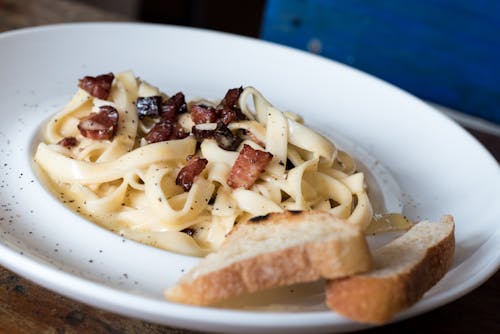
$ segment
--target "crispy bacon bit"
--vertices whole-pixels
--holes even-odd
[[[243,90],[240,86],[240,88],[235,88],[228,91],[223,99],[216,108],[204,105],[196,105],[192,106],[190,112],[192,120],[196,124],[221,122],[226,125],[237,120],[245,120],[247,118],[241,111],[237,104],[240,95]]]
[[[178,123],[174,123],[173,127],[174,129],[173,134],[174,132],[174,138],[171,139],[181,139],[185,138],[190,135],[189,134],[188,132],[185,132],[184,128]]]
[[[237,135],[233,134],[229,128],[221,122],[218,121],[216,129],[210,130],[199,129],[193,125],[192,132],[195,138],[198,142],[202,142],[205,139],[215,139],[219,147],[226,150],[230,151],[234,151],[238,148],[242,141],[242,139]]]
[[[226,108],[222,109],[216,109],[217,120],[225,124],[226,125],[234,121],[244,120],[248,120],[247,116],[238,108]]]
[[[225,96],[220,103],[219,106],[223,107],[228,108],[238,107],[238,101],[240,96],[243,91],[243,87],[238,88],[229,89]]]
[[[232,133],[228,127],[222,123],[218,123],[217,127],[215,131],[214,137],[219,147],[225,150],[234,151],[238,148],[242,141],[240,137]]]
[[[151,96],[149,97],[138,97],[136,103],[136,107],[139,119],[142,119],[147,116],[150,117],[157,117],[160,115],[162,107],[162,96]]]
[[[144,136],[145,140],[149,143],[153,143],[170,140],[182,139],[188,136],[189,134],[185,132],[181,125],[177,123],[175,123],[168,121],[160,121]]]
[[[271,153],[259,150],[255,150],[250,146],[245,144],[239,154],[229,174],[227,181],[228,185],[233,188],[243,188],[248,189],[253,185],[260,175],[265,169],[271,160],[273,156]]]
[[[169,98],[162,106],[162,120],[176,121],[178,114],[186,112],[187,108],[184,95],[182,92],[179,92]]]
[[[217,118],[226,125],[234,121],[239,120],[246,120],[247,118],[241,111],[238,105],[238,100],[243,89],[242,87],[238,88],[229,89],[225,96],[216,108]]]
[[[119,115],[117,111],[114,107],[110,106],[101,106],[98,113],[92,112],[86,117],[80,120],[78,127],[81,134],[85,137],[96,140],[111,140],[116,132],[118,123]]]
[[[204,105],[194,105],[191,107],[190,114],[192,119],[195,124],[208,123],[215,123],[217,120],[217,115],[215,109],[212,107]]]
[[[57,143],[57,144],[67,148],[76,146],[77,144],[77,139],[74,137],[66,137],[62,139]]]
[[[193,126],[191,131],[197,141],[197,142],[201,143],[204,139],[213,139],[215,134],[215,130],[200,129],[195,126]]]
[[[195,230],[191,228],[186,228],[180,231],[181,232],[186,233],[188,235],[192,237],[194,236],[195,232]]]
[[[103,100],[107,100],[109,96],[111,89],[112,83],[114,79],[114,74],[112,73],[105,74],[99,75],[95,77],[90,76],[86,76],[79,80],[78,87],[88,92],[92,96],[96,97]]]
[[[218,120],[227,125],[228,124],[234,121],[238,120],[238,115],[236,111],[237,110],[227,108],[225,109],[217,109],[217,114]]]
[[[193,157],[189,157],[186,165],[180,170],[178,175],[176,179],[176,184],[182,187],[184,191],[189,191],[193,184],[195,177],[199,175],[203,170],[207,166],[208,160],[195,156]]]

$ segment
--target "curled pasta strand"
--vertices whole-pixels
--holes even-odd
[[[137,90],[137,84],[135,79],[129,71],[116,76],[116,89],[112,90],[111,97],[112,101],[115,103],[119,116],[118,129],[112,143],[106,152],[103,153],[103,156],[100,161],[111,161],[117,159],[122,155],[130,151],[134,148],[138,127],[139,120],[136,112],[134,103],[137,98],[135,93]]]
[[[223,242],[226,236],[232,229],[237,216],[232,216],[216,216],[212,219],[206,224],[204,224],[204,230],[207,229],[207,236],[206,238],[209,242],[204,245],[206,247],[214,250],[218,249]]]
[[[185,139],[160,142],[144,146],[125,154],[115,161],[102,163],[93,163],[71,159],[57,153],[52,150],[44,143],[40,143],[35,154],[35,161],[55,179],[64,182],[78,182],[83,184],[105,182],[111,181],[121,178],[123,174],[132,169],[142,168],[157,162],[173,160],[182,161],[185,157],[194,153],[196,142],[192,137],[186,137]]]
[[[238,204],[234,198],[229,190],[223,187],[220,187],[217,192],[215,200],[211,211],[214,216],[235,217],[238,213]]]
[[[145,176],[145,194],[148,199],[150,204],[156,215],[162,219],[167,224],[177,224],[197,216],[205,210],[214,190],[215,186],[211,183],[202,177],[197,177],[187,195],[182,194],[184,198],[178,210],[179,204],[172,203],[172,198],[167,198],[161,187],[155,186],[162,182],[162,178],[171,170],[166,168],[161,169],[151,166]]]
[[[88,109],[92,103],[90,96],[83,90],[79,89],[68,104],[59,112],[50,119],[45,129],[44,134],[49,143],[55,143],[59,141],[66,136],[61,133],[61,129],[65,124],[67,119],[71,117],[77,119],[80,115],[82,116],[88,114]],[[67,135],[71,135],[68,132]],[[73,130],[76,132],[76,129]]]
[[[255,107],[257,119],[261,124],[267,124],[270,118],[274,118],[278,113],[287,120],[288,126],[289,143],[315,153],[316,155],[324,157],[328,161],[332,163],[336,153],[335,145],[317,132],[313,131],[292,118],[287,118],[280,112],[276,109],[264,98],[262,94],[252,87],[246,87],[242,93],[240,99],[240,107],[245,114],[251,114],[250,110],[247,104],[248,97],[252,95]],[[281,136],[281,132],[271,131],[272,135],[266,134],[266,145],[270,145],[269,139],[274,143]]]
[[[98,162],[100,159],[102,154],[109,146],[109,142],[107,141],[93,141],[88,145],[84,147],[81,151],[77,153],[76,158],[76,160],[92,162]]]
[[[214,139],[206,139],[198,146],[193,136],[150,144],[143,138],[157,122],[157,118],[138,118],[135,103],[138,97],[162,96],[164,102],[167,97],[158,88],[136,78],[131,71],[116,74],[107,100],[97,99],[80,88],[68,104],[48,121],[44,133],[44,143],[40,143],[35,154],[35,160],[48,177],[47,181],[75,209],[103,226],[131,239],[165,249],[191,255],[202,256],[219,247],[235,223],[260,215],[287,210],[325,210],[364,230],[372,221],[373,209],[368,197],[363,173],[356,172],[355,160],[322,135],[304,125],[300,116],[290,112],[282,112],[276,108],[255,88],[247,87],[241,92],[238,102],[241,111],[248,119],[229,122],[228,128],[244,140],[235,151],[223,150]],[[227,179],[244,144],[256,150],[264,150],[274,155],[272,160],[250,189],[234,189],[227,184]],[[113,106],[119,114],[117,131],[112,140],[92,140],[79,133],[78,126],[81,119],[103,106]],[[195,154],[208,161],[202,172],[196,176],[190,189],[186,192],[175,183],[178,173],[187,164],[186,157]],[[189,133],[194,124],[189,112],[178,115],[178,123]],[[76,137],[78,145],[65,147],[56,144],[65,137]],[[188,108],[197,102],[215,107],[217,103],[205,100],[188,102]],[[248,103],[253,100],[253,109]]]
[[[287,194],[295,200],[301,208],[306,208],[305,202],[304,195],[302,187],[304,173],[309,170],[315,170],[317,166],[318,159],[312,159],[294,168],[288,172],[288,176],[286,182],[285,189],[284,189]]]
[[[181,252],[187,255],[198,256],[204,256],[211,250],[202,248],[193,238],[184,233],[176,231],[166,231],[154,233],[124,230],[120,233],[126,238],[147,244],[160,248],[176,252]]]
[[[229,187],[226,181],[232,166],[222,162],[223,163],[217,163],[211,162],[207,165],[206,170],[207,168],[208,172],[207,180],[211,182],[216,182],[220,184],[225,188],[228,189]]]
[[[262,124],[256,121],[240,121],[238,122],[233,122],[228,125],[228,128],[233,131],[242,130],[248,131],[249,132],[253,135],[254,135],[257,140],[263,143],[267,142],[266,141],[266,127]]]
[[[273,212],[282,212],[283,210],[281,207],[269,199],[253,191],[239,188],[233,191],[233,195],[240,209],[251,214],[251,215],[256,216],[264,215]]]
[[[356,194],[357,196],[357,204],[351,215],[347,218],[347,222],[354,225],[358,226],[361,230],[365,230],[371,222],[373,215],[373,211],[372,206],[366,192],[361,192]]]
[[[345,152],[340,150],[339,149],[336,159],[334,163],[334,168],[335,168],[347,174],[351,174],[355,172],[356,170],[356,164],[353,158]]]
[[[91,200],[86,201],[86,209],[90,212],[92,212],[97,215],[105,215],[116,211],[121,207],[125,197],[127,189],[129,184],[127,179],[123,179],[118,187],[109,193],[97,199]]]

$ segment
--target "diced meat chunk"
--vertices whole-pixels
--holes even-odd
[[[238,101],[240,96],[243,91],[243,87],[238,87],[240,88],[236,88],[230,89],[228,90],[225,96],[221,101],[219,105],[219,107],[223,107],[228,108],[238,107]]]
[[[239,154],[228,176],[227,183],[231,188],[242,188],[249,189],[264,171],[271,160],[273,156],[271,153],[254,149],[250,146],[245,144]]]
[[[193,105],[191,108],[190,113],[192,120],[195,124],[208,123],[215,123],[217,120],[217,115],[215,109],[212,107],[204,105]]]
[[[195,124],[221,122],[226,125],[234,121],[247,119],[247,117],[243,114],[238,106],[238,99],[243,90],[241,87],[229,90],[216,108],[200,104],[201,105],[195,105],[191,107],[190,114],[192,119]]]
[[[111,140],[114,136],[116,132],[118,124],[119,115],[117,111],[114,107],[110,106],[101,106],[98,113],[92,112],[88,116],[81,119],[78,125],[78,128],[81,134],[85,137],[96,140]]]
[[[178,92],[163,103],[161,112],[162,116],[162,120],[167,120],[172,122],[176,121],[179,114],[186,112],[187,108],[184,95],[182,92]]]
[[[162,96],[151,96],[149,97],[138,97],[136,103],[136,107],[139,119],[143,119],[145,117],[159,117],[162,109]]]
[[[214,132],[214,137],[219,147],[225,150],[232,151],[236,151],[240,144],[241,144],[242,140],[239,136],[231,132],[231,131],[227,126],[220,122],[219,122]]]
[[[195,125],[192,129],[192,132],[197,141],[201,142],[205,139],[215,139],[219,147],[226,150],[230,151],[234,151],[238,148],[242,141],[242,139],[237,135],[231,132],[229,128],[221,122],[219,122],[214,130],[198,129]]]
[[[149,143],[153,143],[170,140],[182,139],[188,136],[189,134],[185,132],[181,125],[177,123],[175,123],[168,121],[160,121],[144,136],[145,140]]]
[[[219,121],[226,125],[234,121],[238,120],[238,115],[236,111],[236,110],[230,108],[226,108],[224,109],[217,109],[217,117]]]
[[[176,184],[182,187],[184,191],[189,191],[193,185],[195,177],[199,175],[203,170],[207,166],[208,160],[201,158],[197,156],[192,157],[188,157],[186,166],[185,166],[180,170],[176,179]]]
[[[173,134],[174,132],[174,138],[171,139],[182,139],[187,137],[188,135],[189,137],[189,133],[185,131],[183,127],[178,123],[174,123],[173,127],[174,129]]]
[[[74,137],[66,137],[62,139],[57,143],[57,144],[67,148],[76,146],[77,144],[77,139]]]
[[[244,120],[248,119],[239,108],[226,108],[222,109],[216,109],[218,120],[219,121],[227,125],[228,124],[234,121]]]
[[[78,86],[82,89],[86,91],[92,96],[103,100],[107,100],[109,96],[114,78],[114,74],[112,73],[105,74],[99,75],[95,77],[90,76],[86,76],[79,80]]]
[[[238,101],[243,88],[237,88],[229,89],[226,94],[219,104],[216,109],[217,117],[218,120],[226,125],[234,121],[248,119],[241,111],[238,105]]]

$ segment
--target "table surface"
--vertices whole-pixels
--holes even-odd
[[[186,334],[195,332],[158,325],[104,311],[72,300],[52,292],[19,276],[0,266],[0,332],[5,333],[150,333]],[[488,333],[500,332],[500,318],[497,312],[500,302],[500,272],[497,273],[477,289],[463,297],[447,305],[422,315],[380,328],[369,329],[364,333],[419,333],[423,331],[446,333],[469,333],[473,332]],[[0,0],[0,32],[22,27],[53,23],[83,21],[110,21],[129,20],[129,18],[105,12],[99,9],[62,0]],[[472,129],[468,130],[500,161],[500,136]]]

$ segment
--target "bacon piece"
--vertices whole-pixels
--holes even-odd
[[[229,108],[238,107],[238,101],[240,96],[243,91],[243,87],[241,87],[237,88],[229,89],[224,97],[219,104],[220,108],[221,107]]]
[[[184,95],[182,92],[178,92],[163,103],[162,108],[162,120],[177,121],[178,114],[186,112],[187,108]]]
[[[174,131],[173,130],[174,137],[171,139],[181,139],[185,138],[190,135],[189,134],[188,132],[185,132],[184,128],[178,123],[174,123],[173,127]]]
[[[241,120],[246,120],[248,119],[245,114],[243,114],[239,108],[225,108],[223,109],[216,109],[217,116],[219,121],[220,121],[226,125],[234,121]]]
[[[196,105],[192,106],[190,112],[192,120],[196,124],[221,122],[226,125],[234,121],[247,119],[247,117],[242,113],[237,104],[240,95],[243,90],[241,87],[228,90],[225,96],[216,108],[204,105]]]
[[[219,147],[225,150],[232,151],[236,151],[239,146],[243,140],[237,135],[233,134],[229,128],[221,122],[219,122],[214,132],[214,137]]]
[[[273,156],[271,153],[259,150],[255,150],[250,146],[245,144],[239,154],[229,174],[227,181],[228,185],[233,188],[243,188],[248,189],[253,185],[260,175],[265,169],[271,160]]]
[[[242,91],[244,91],[242,87],[238,88],[234,88],[228,90],[225,96],[216,108],[217,118],[226,125],[234,121],[239,120],[246,120],[247,118],[241,111],[238,105],[238,101]]]
[[[207,130],[199,129],[193,125],[192,132],[195,138],[198,142],[202,142],[205,139],[215,139],[219,147],[225,150],[231,151],[235,151],[239,146],[243,140],[237,135],[232,133],[232,131],[225,125],[221,122],[217,122],[217,127],[213,130]]]
[[[168,121],[160,121],[146,134],[144,138],[148,143],[152,143],[170,140],[182,139],[188,136],[189,134],[185,132],[181,125],[177,123],[175,123]]]
[[[217,117],[219,121],[226,125],[236,120],[237,120],[238,116],[237,115],[236,110],[227,108],[225,109],[217,109]]]
[[[78,87],[88,92],[92,96],[96,97],[100,99],[107,100],[109,96],[111,89],[112,83],[114,79],[114,74],[112,73],[105,74],[99,75],[95,77],[90,76],[86,76],[79,80]]]
[[[77,139],[74,137],[66,137],[62,139],[57,143],[57,144],[67,148],[76,146],[77,144]]]
[[[149,97],[138,97],[136,103],[136,107],[139,119],[142,119],[147,116],[150,117],[157,117],[160,115],[162,107],[162,96],[151,96]]]
[[[191,107],[190,114],[192,119],[195,124],[208,123],[214,123],[217,121],[217,117],[216,110],[212,107],[204,105],[194,105]]]
[[[207,166],[208,160],[201,158],[197,156],[190,156],[187,160],[187,164],[179,172],[176,179],[176,184],[182,187],[184,191],[189,191],[193,184],[195,177],[199,175],[203,170]]]
[[[78,125],[78,128],[81,134],[85,137],[96,140],[111,140],[116,132],[118,123],[119,115],[117,111],[114,107],[110,106],[101,106],[98,113],[92,112],[88,116],[81,119]]]

